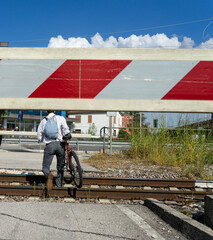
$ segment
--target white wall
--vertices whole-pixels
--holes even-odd
[[[146,112],[145,114],[144,112],[144,117],[146,117],[145,123],[149,123],[150,125],[148,126],[153,127],[153,121],[154,119],[158,119],[158,128],[161,125],[165,126],[169,128],[173,128],[178,126],[180,123],[180,126],[183,126],[185,124],[193,123],[197,122],[206,121],[210,119],[211,119],[211,114],[205,113],[150,113]]]
[[[103,127],[108,127],[109,129],[109,117],[104,113],[102,114],[98,113],[96,114],[79,114],[75,115],[71,114],[68,116],[74,118],[77,116],[81,116],[81,123],[74,122],[75,128],[75,130],[80,129],[81,131],[81,133],[88,133],[89,127],[94,123],[96,128],[97,128],[96,136],[100,136],[100,129]],[[122,127],[122,117],[119,112],[116,112],[116,123],[114,123],[114,117],[112,117],[112,127],[114,128],[113,131],[116,131],[116,136],[118,135],[119,129],[120,128]],[[88,116],[92,116],[92,123],[89,123],[88,122]]]

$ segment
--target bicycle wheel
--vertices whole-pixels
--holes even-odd
[[[81,188],[83,183],[82,173],[82,169],[78,157],[74,151],[71,151],[70,154],[71,157],[71,161],[69,163],[69,167],[71,176],[74,181],[75,184],[77,188]]]

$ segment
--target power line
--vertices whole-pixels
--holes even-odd
[[[106,33],[99,33],[102,35],[116,34],[120,33],[133,32],[140,31],[149,30],[163,28],[177,26],[181,25],[185,25],[195,23],[202,22],[206,21],[213,20],[213,18],[208,18],[210,19],[205,19],[192,21],[179,23],[174,24],[164,25],[152,27],[150,27],[139,29],[128,30],[116,32]],[[90,35],[85,35],[88,36],[92,36]]]
[[[138,29],[127,30],[114,32],[102,33],[99,34],[102,35],[106,35],[115,34],[131,32],[135,32],[139,31],[150,30],[164,28],[177,26],[190,24],[202,22],[207,21],[212,21],[213,19],[213,18],[209,18],[207,19],[203,19],[191,21],[179,23],[164,25],[159,26],[149,27]],[[40,39],[26,40],[10,41],[9,41],[10,43],[27,42],[44,41],[46,41],[50,39],[50,38],[46,39]],[[90,34],[88,35],[84,35],[80,37],[89,37],[94,36],[94,34]]]

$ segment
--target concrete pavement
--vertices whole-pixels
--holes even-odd
[[[41,170],[42,166],[43,154],[43,150],[39,151],[32,151],[28,152],[24,151],[10,151],[0,150],[0,169],[20,169],[37,170]],[[82,163],[82,160],[87,158],[91,156],[92,155],[91,153],[79,152],[78,154],[82,167],[84,171],[99,171],[99,170],[93,167],[92,167],[85,163]],[[51,170],[56,170],[56,157],[54,157],[51,167]]]
[[[1,239],[30,239],[34,240],[41,239],[45,240],[48,239],[55,240],[53,239],[97,240],[115,239],[136,240],[169,240],[173,239],[186,240],[186,238],[178,232],[162,221],[159,217],[152,213],[149,209],[142,205],[130,206],[132,205],[96,204],[62,203],[45,202],[0,202],[0,223],[1,227],[0,232]]]

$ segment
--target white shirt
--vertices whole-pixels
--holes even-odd
[[[51,113],[41,121],[38,127],[37,133],[37,137],[40,142],[49,143],[53,141],[63,141],[63,136],[71,132],[70,131],[69,128],[64,117],[57,115],[53,114],[55,113]],[[47,139],[44,135],[44,129],[47,122],[46,118],[50,118],[53,117],[53,115],[56,120],[58,127],[59,131],[58,138],[55,140]]]

